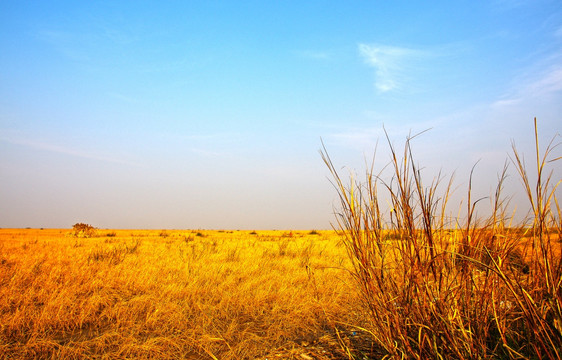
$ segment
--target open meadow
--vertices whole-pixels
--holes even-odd
[[[483,347],[463,350],[474,351],[474,358],[509,358],[508,350],[477,343],[483,339],[491,346],[505,338],[506,346],[524,345],[525,327],[522,321],[526,304],[518,304],[518,290],[511,294],[506,284],[530,284],[529,269],[530,260],[523,258],[521,250],[528,247],[533,238],[521,231],[505,231],[514,250],[494,248],[507,265],[466,261],[461,258],[437,261],[441,285],[435,282],[429,266],[412,265],[411,270],[405,269],[406,260],[401,257],[403,243],[388,231],[380,243],[387,251],[386,278],[369,275],[389,289],[383,294],[370,293],[377,287],[355,273],[341,236],[334,231],[215,231],[193,230],[94,230],[91,234],[77,233],[69,229],[0,229],[0,359],[131,359],[136,358],[179,359],[366,359],[392,355],[392,349],[385,349],[385,331],[392,330],[396,355],[401,340],[412,346],[418,339],[407,335],[415,328],[420,341],[418,349],[411,347],[409,357],[425,358],[423,350],[425,331],[435,330],[451,348],[456,342]],[[448,242],[447,252],[460,254],[454,247],[461,247],[463,231],[441,232]],[[556,317],[543,305],[544,316],[559,330]],[[500,266],[510,279],[504,283],[492,266]],[[553,234],[555,247],[560,258],[560,234]],[[451,353],[441,342],[439,351]],[[381,260],[373,253],[371,261]],[[462,272],[469,268],[468,279]],[[361,285],[372,288],[360,290]]]
[[[359,323],[358,302],[350,280],[346,252],[340,238],[332,231],[181,231],[99,230],[91,237],[72,233],[70,229],[0,229],[0,359],[150,358],[169,359],[228,359],[261,358],[278,355],[282,358],[330,358],[343,353],[342,342],[347,338],[350,327],[340,323]]]

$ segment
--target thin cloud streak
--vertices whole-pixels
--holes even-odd
[[[517,80],[515,86],[498,100],[492,103],[492,107],[496,108],[501,107],[508,107],[517,105],[526,99],[550,97],[562,91],[562,66],[556,65],[547,66],[547,71],[533,71],[521,79]],[[552,57],[559,60],[560,56],[559,56]]]
[[[7,142],[16,145],[24,146],[38,150],[45,151],[67,155],[75,157],[88,159],[131,166],[140,166],[140,164],[123,160],[117,158],[94,154],[81,151],[61,146],[38,141],[25,139],[9,138],[5,136],[0,136],[0,141]]]
[[[542,96],[561,91],[562,89],[562,67],[558,67],[551,69],[545,74],[537,80],[530,84],[528,88],[528,94],[534,94],[534,96]]]
[[[406,63],[422,56],[423,52],[416,50],[402,47],[377,45],[359,44],[359,51],[361,56],[367,64],[375,69],[375,86],[379,92],[383,93],[401,89],[405,86],[407,68]]]

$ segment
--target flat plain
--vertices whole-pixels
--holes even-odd
[[[361,312],[349,269],[350,264],[341,238],[333,231],[230,231],[180,230],[97,230],[94,237],[78,237],[68,229],[0,229],[0,358],[7,359],[102,359],[147,358],[170,359],[231,359],[264,358],[328,359],[345,357],[351,339],[368,346],[350,324],[361,325]]]

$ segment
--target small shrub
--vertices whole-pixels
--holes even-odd
[[[96,228],[91,225],[84,223],[78,223],[74,224],[70,233],[70,235],[76,237],[87,238],[92,237],[97,235],[97,231]]]

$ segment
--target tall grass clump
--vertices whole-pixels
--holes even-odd
[[[532,209],[531,219],[514,226],[512,216],[507,216],[508,200],[501,194],[509,166],[506,162],[491,200],[493,210],[487,218],[478,218],[475,210],[482,199],[473,199],[471,170],[463,219],[446,217],[454,177],[447,179],[440,174],[428,183],[423,179],[419,165],[414,161],[411,142],[416,136],[409,136],[400,155],[386,135],[391,156],[390,165],[376,172],[373,161],[362,180],[351,174],[349,182],[341,177],[324,146],[321,155],[333,178],[333,184],[338,192],[340,205],[336,215],[336,227],[342,232],[362,301],[369,316],[364,329],[376,345],[376,354],[390,358],[445,359],[547,358],[560,359],[562,355],[562,302],[561,215],[556,193],[558,183],[546,167],[561,158],[552,159],[552,152],[556,146],[552,140],[542,155],[539,150],[538,132],[535,118],[536,174],[529,175],[523,158],[513,144],[513,161]],[[391,179],[382,179],[384,169],[392,170]]]

